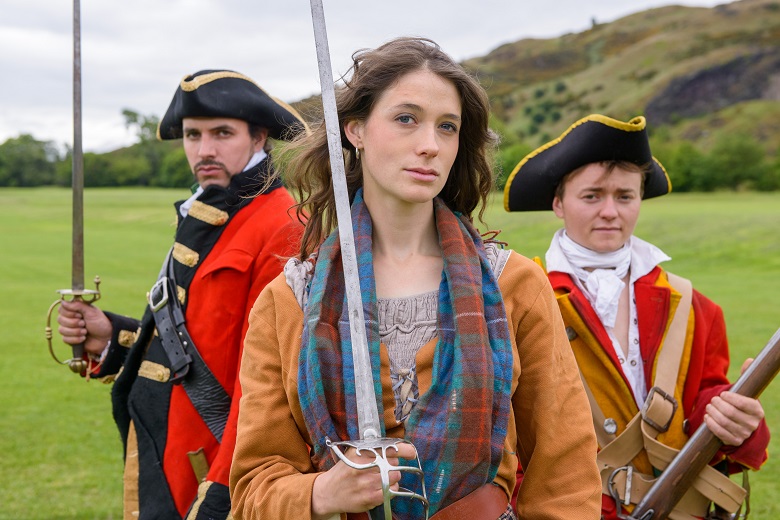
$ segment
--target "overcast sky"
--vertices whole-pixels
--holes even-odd
[[[230,68],[250,76],[273,95],[291,103],[320,91],[309,2],[305,0],[252,1],[248,0],[81,0],[83,131],[84,148],[88,151],[106,151],[134,142],[134,136],[125,128],[121,112],[124,107],[161,118],[182,76],[206,68]],[[323,0],[334,75],[346,72],[353,50],[375,46],[398,35],[426,36],[436,41],[457,60],[483,55],[502,44],[530,37],[547,38],[588,29],[593,19],[607,23],[628,14],[663,5],[711,6],[728,2],[685,0],[412,0]],[[0,21],[0,143],[21,133],[30,133],[38,139],[72,143],[72,0],[1,0]]]

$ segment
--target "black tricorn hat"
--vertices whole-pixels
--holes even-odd
[[[556,189],[564,176],[582,166],[595,162],[614,161],[626,161],[642,166],[650,165],[650,170],[645,178],[643,199],[664,195],[671,191],[671,182],[663,166],[651,155],[646,128],[646,119],[639,115],[626,123],[598,114],[591,114],[574,123],[561,136],[530,153],[516,166],[508,178],[504,191],[504,206],[507,211],[528,211],[551,210]]]
[[[268,94],[250,78],[234,71],[224,70],[203,70],[186,76],[181,80],[168,109],[158,125],[157,136],[159,140],[166,140],[182,138],[182,120],[187,117],[219,117],[239,119],[268,129],[270,137],[274,139],[289,140],[307,127],[303,119],[294,108]]]

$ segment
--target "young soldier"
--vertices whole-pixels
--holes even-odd
[[[295,201],[274,177],[268,153],[267,138],[289,139],[306,125],[292,108],[268,95],[251,78],[228,70],[204,70],[183,78],[158,129],[159,139],[183,139],[184,150],[198,186],[192,197],[176,204],[178,224],[174,243],[158,279],[149,296],[149,305],[141,322],[77,302],[63,302],[58,320],[65,343],[83,343],[91,361],[89,377],[112,379],[118,374],[113,389],[114,415],[125,444],[125,518],[227,518],[230,511],[228,475],[235,442],[235,429],[240,391],[237,376],[248,313],[261,289],[282,270],[282,257],[295,253],[302,226],[287,215]]]
[[[706,486],[694,485],[676,508],[677,515],[707,516],[711,502],[735,511],[744,497],[744,491],[723,475],[747,468],[758,469],[765,460],[769,436],[760,402],[731,392],[727,374],[729,355],[722,309],[691,287],[691,283],[660,268],[659,263],[671,259],[659,249],[633,235],[642,199],[664,195],[672,189],[663,166],[651,155],[643,116],[624,123],[601,115],[591,115],[576,122],[558,138],[526,156],[512,172],[505,190],[505,206],[508,211],[552,210],[564,221],[564,228],[556,232],[546,256],[546,266],[589,397],[600,450],[598,459],[602,477],[603,519],[613,519],[639,502],[653,480],[703,421],[724,444],[717,456],[698,478],[712,483],[711,492],[700,493]]]

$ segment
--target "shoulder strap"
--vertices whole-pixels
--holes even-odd
[[[175,293],[176,284],[172,257],[169,253],[159,279],[150,292],[149,301],[161,344],[172,365],[171,369],[174,374],[173,383],[180,382],[196,410],[217,440],[221,441],[229,413],[231,402],[230,397],[205,363],[199,353],[186,328],[184,313]]]
[[[692,292],[692,283],[688,280],[666,271],[667,277],[670,284],[681,296],[673,318],[663,342],[663,346],[658,358],[653,385],[662,389],[670,395],[674,394],[686,338],[688,321],[691,310]]]

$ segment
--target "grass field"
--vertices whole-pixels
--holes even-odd
[[[70,192],[59,189],[0,189],[0,284],[3,296],[0,311],[0,433],[0,519],[121,519],[121,444],[111,418],[108,386],[95,382],[87,383],[52,361],[43,334],[47,309],[57,298],[56,290],[70,287]],[[756,354],[780,325],[780,301],[776,299],[780,283],[780,194],[729,193],[702,195],[674,195],[645,202],[636,235],[657,244],[674,259],[666,267],[693,280],[696,287],[721,305],[726,315],[732,349],[732,380],[744,358]],[[117,312],[139,316],[146,291],[152,283],[174,232],[172,202],[187,195],[186,191],[142,189],[95,189],[85,192],[86,285],[97,273],[103,281],[101,306]],[[497,198],[484,216],[489,228],[502,230],[500,238],[526,256],[544,255],[551,235],[560,225],[552,213],[506,214]],[[776,438],[770,446],[770,459],[761,471],[751,475],[752,519],[780,518],[780,442]],[[761,398],[772,430],[780,433],[780,383],[773,383]],[[58,354],[65,358],[70,350],[58,344]]]

